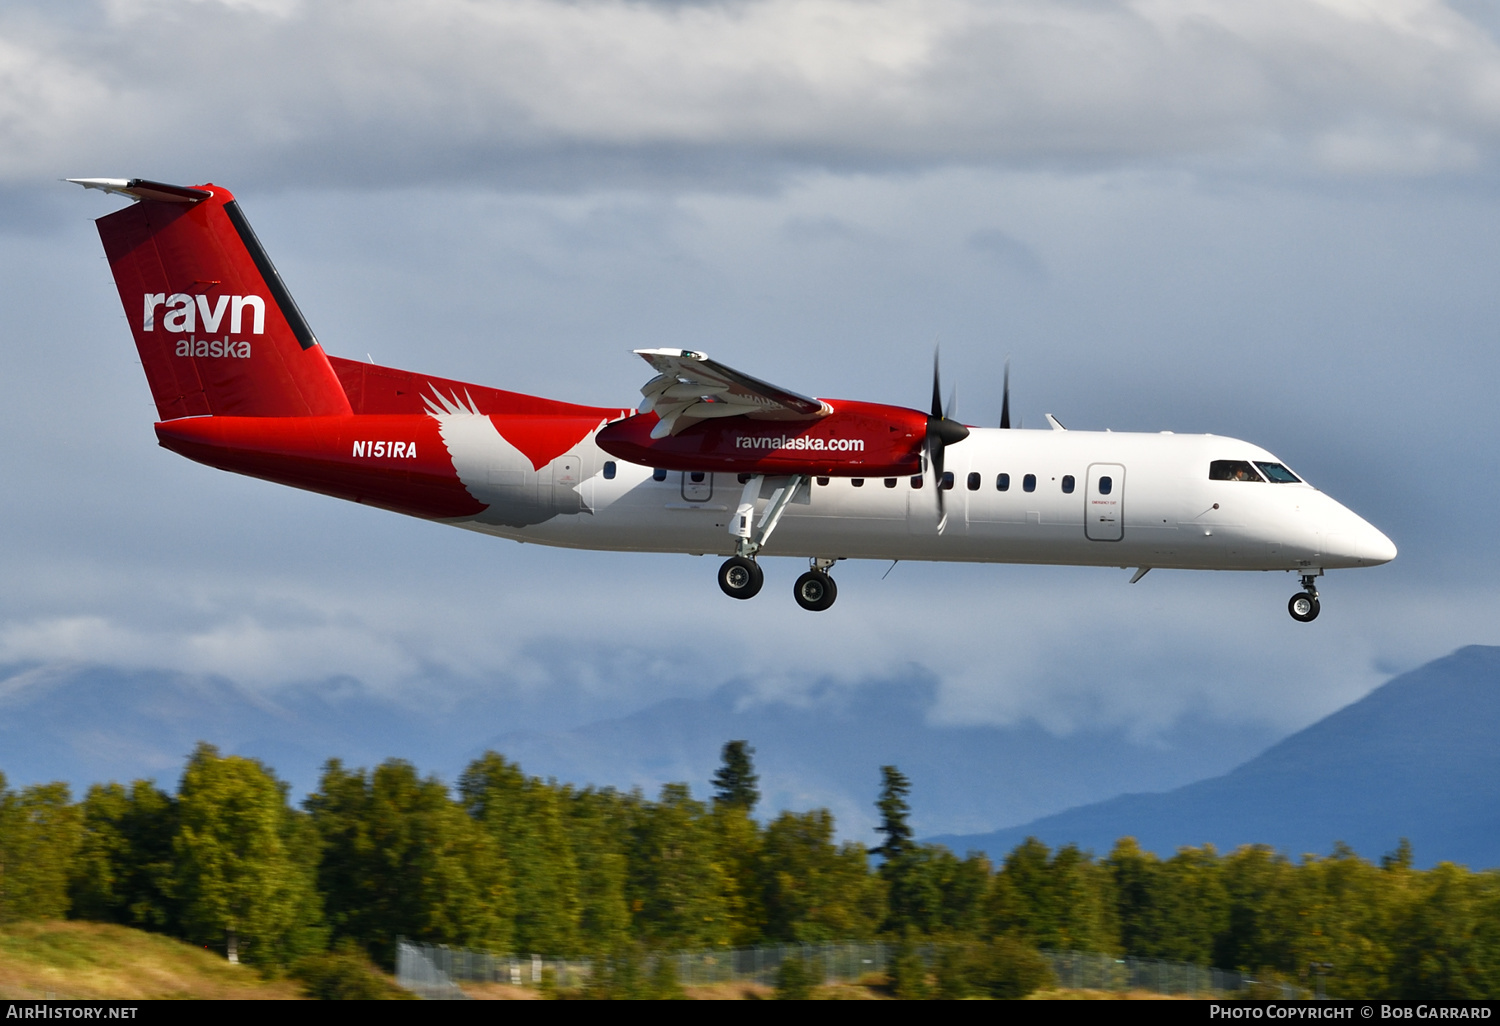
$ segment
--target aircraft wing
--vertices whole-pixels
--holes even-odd
[[[743,416],[779,420],[814,420],[833,412],[827,403],[770,384],[711,360],[702,352],[674,349],[635,350],[659,373],[640,390],[645,398],[640,410],[653,410],[661,420],[652,433],[653,439],[672,435],[699,420],[723,417]]]

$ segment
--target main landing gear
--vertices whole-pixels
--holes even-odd
[[[794,584],[794,598],[803,609],[811,611],[822,611],[831,607],[837,598],[837,588],[828,571],[834,560],[814,559],[812,568],[800,576]]]
[[[767,478],[759,475],[745,477],[741,499],[728,527],[730,535],[736,539],[734,555],[722,564],[718,573],[719,586],[725,594],[737,599],[749,599],[758,594],[763,585],[763,574],[754,557],[770,538],[786,509],[808,486],[810,479],[805,475]],[[837,560],[826,558],[812,559],[812,568],[797,579],[793,595],[802,608],[813,611],[827,610],[835,601],[837,589],[828,571]],[[757,522],[755,518],[756,500],[763,497],[770,501]]]
[[[725,594],[733,598],[742,599],[752,598],[761,590],[764,580],[763,572],[756,562],[752,559],[741,556],[733,556],[720,567],[718,574],[719,585]]]
[[[1320,610],[1319,596],[1315,584],[1316,574],[1302,574],[1303,591],[1294,595],[1288,602],[1288,610],[1291,616],[1300,622],[1310,622],[1318,617]]]
[[[794,584],[794,597],[799,606],[810,611],[822,611],[831,607],[837,598],[837,586],[828,572],[834,561],[830,559],[814,559],[812,568],[800,576]],[[718,574],[719,586],[726,595],[738,599],[749,599],[759,594],[764,582],[763,571],[753,559],[736,555],[728,559],[721,565]]]

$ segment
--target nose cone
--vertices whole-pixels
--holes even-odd
[[[1323,540],[1326,565],[1353,567],[1380,565],[1392,561],[1397,554],[1397,549],[1393,542],[1379,530],[1358,516],[1346,510],[1347,516],[1343,518],[1336,531],[1325,534]]]
[[[1391,540],[1377,529],[1370,527],[1372,538],[1368,558],[1375,565],[1386,563],[1394,559],[1397,554],[1397,548]]]

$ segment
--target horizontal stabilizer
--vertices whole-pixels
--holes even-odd
[[[125,195],[137,200],[148,199],[162,202],[195,203],[210,197],[213,193],[208,190],[173,185],[142,179],[77,178],[66,181],[91,189],[97,189],[107,193]]]

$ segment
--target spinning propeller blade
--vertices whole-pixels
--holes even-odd
[[[945,449],[948,445],[957,443],[968,437],[969,431],[965,426],[945,415],[941,400],[939,353],[935,347],[932,398],[932,410],[926,425],[926,436],[924,446],[928,462],[933,469],[939,516],[939,534],[945,528],[947,519],[943,484],[944,478]],[[954,400],[950,399],[950,410],[954,404]]]
[[[999,426],[1002,430],[1011,428],[1010,417],[1009,383],[1010,357],[1007,357],[1004,370],[1004,378],[1002,408]]]

